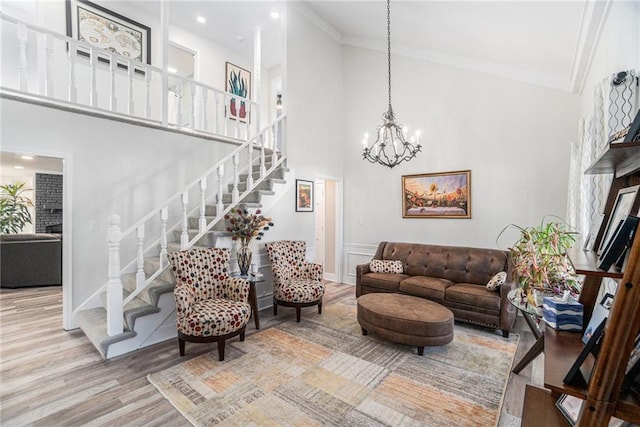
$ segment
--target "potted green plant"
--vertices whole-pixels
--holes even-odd
[[[575,271],[566,253],[567,249],[573,246],[575,242],[575,232],[571,231],[566,223],[557,221],[545,222],[544,218],[539,226],[531,227],[522,227],[512,224],[506,227],[500,234],[512,226],[520,231],[520,235],[518,239],[510,249],[510,253],[515,278],[531,303],[537,306],[541,306],[541,300],[544,295],[563,295],[566,290],[575,298],[581,291],[581,286],[577,279]]]
[[[13,184],[0,185],[0,233],[7,234],[16,234],[22,231],[25,225],[33,223],[29,208],[33,206],[32,200],[24,194],[32,189],[26,188],[26,182],[17,182]]]

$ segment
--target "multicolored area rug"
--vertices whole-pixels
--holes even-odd
[[[488,426],[497,425],[504,391],[519,338],[515,334],[506,340],[494,331],[456,324],[453,343],[440,347],[425,347],[424,356],[418,356],[416,347],[394,344],[372,335],[362,336],[356,317],[355,299],[351,297],[326,306],[322,315],[306,313],[299,324],[292,322],[273,327],[247,337],[244,342],[234,341],[227,345],[225,362],[218,362],[217,350],[148,376],[149,381],[194,425],[315,426],[325,425],[346,426]]]

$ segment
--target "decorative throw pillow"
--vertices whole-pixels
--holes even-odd
[[[505,283],[507,277],[507,273],[503,271],[501,271],[492,277],[488,283],[486,284],[486,288],[491,291],[495,291],[499,289],[501,285]]]
[[[396,260],[377,260],[375,259],[370,262],[370,271],[376,273],[382,273],[399,274],[403,273],[403,266],[402,261]]]

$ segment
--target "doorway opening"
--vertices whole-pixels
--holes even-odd
[[[323,279],[341,283],[342,228],[342,180],[328,177],[319,177],[315,179],[314,224],[314,250],[315,262],[324,266]]]

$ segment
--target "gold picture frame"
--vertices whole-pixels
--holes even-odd
[[[471,218],[471,170],[466,170],[449,172],[417,174],[402,176],[402,212],[403,218]]]

